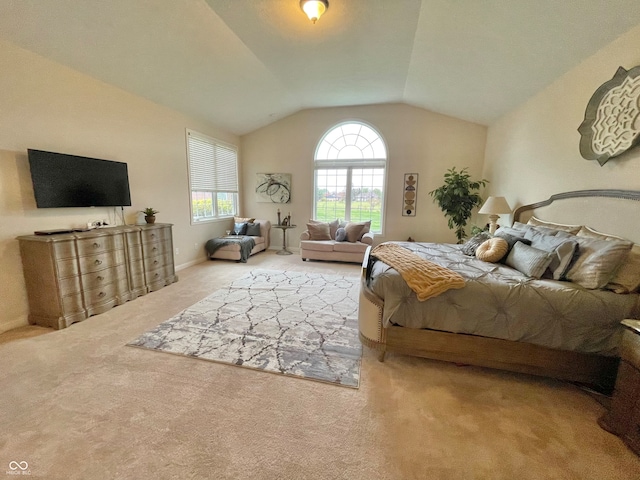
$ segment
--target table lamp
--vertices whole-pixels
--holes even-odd
[[[490,224],[489,233],[493,235],[497,227],[497,221],[500,214],[510,214],[512,211],[505,198],[501,196],[489,196],[478,212],[479,214],[489,214]]]

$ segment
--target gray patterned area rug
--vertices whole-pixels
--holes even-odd
[[[220,362],[358,388],[362,348],[359,340],[357,319],[359,286],[359,278],[325,274],[288,271],[256,270],[232,283],[229,287],[217,291],[136,339],[127,345]]]

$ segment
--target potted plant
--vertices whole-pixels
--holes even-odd
[[[155,214],[160,212],[150,207],[148,207],[141,211],[145,216],[145,220],[148,224],[152,224],[155,223]]]
[[[478,192],[481,188],[486,186],[488,180],[473,181],[466,167],[459,171],[458,172],[454,166],[444,174],[444,184],[440,187],[428,193],[430,194],[448,219],[448,228],[454,229],[458,243],[462,243],[467,236],[465,229],[468,219],[471,217],[473,208],[480,206],[483,201]]]

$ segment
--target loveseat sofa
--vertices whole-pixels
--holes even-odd
[[[369,232],[370,222],[342,222],[336,221],[328,223],[320,222],[311,220],[307,225],[307,229],[300,236],[300,253],[302,260],[317,260],[362,263],[367,247],[373,244],[374,233]]]

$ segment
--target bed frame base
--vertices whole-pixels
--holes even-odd
[[[383,327],[382,317],[384,304],[382,300],[366,286],[366,268],[369,252],[367,251],[363,265],[359,309],[359,319],[360,341],[367,347],[377,351],[379,361],[384,361],[386,352],[391,352],[437,360],[485,367],[552,378],[582,384],[597,391],[608,394],[613,391],[619,362],[619,358],[564,350],[558,350],[529,343],[425,329],[415,329],[396,326]]]

